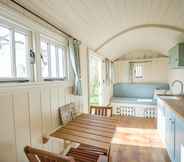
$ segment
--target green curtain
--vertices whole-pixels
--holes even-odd
[[[116,76],[115,67],[115,63],[113,62],[111,62],[111,84],[115,83]]]
[[[130,62],[129,65],[129,82],[132,83],[133,83],[133,75],[134,63]]]
[[[69,50],[70,60],[73,70],[75,78],[74,77],[75,81],[74,80],[73,94],[76,95],[81,96],[82,94],[81,79],[81,74],[80,61],[80,57],[79,50],[80,42],[76,40],[72,39],[69,39]]]
[[[110,85],[110,78],[111,80],[110,76],[111,78],[110,74],[111,76],[110,71],[110,60],[106,58],[105,61],[105,75],[106,85]]]

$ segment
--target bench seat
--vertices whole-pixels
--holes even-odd
[[[123,103],[136,104],[143,105],[141,104],[146,105],[156,105],[156,100],[152,98],[134,98],[120,97],[112,97],[111,102],[112,103]]]
[[[155,90],[160,91],[165,91],[169,90],[169,84],[167,83],[117,83],[113,85],[113,96],[111,99],[111,104],[113,108],[113,114],[120,115],[128,116],[147,117],[145,118],[151,117],[155,117],[157,116],[157,112],[156,108],[157,104],[157,101],[155,97]]]

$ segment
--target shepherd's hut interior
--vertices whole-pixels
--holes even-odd
[[[0,0],[0,162],[184,162],[184,0]]]

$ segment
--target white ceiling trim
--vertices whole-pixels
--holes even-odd
[[[180,28],[175,26],[162,24],[143,24],[135,26],[134,26],[121,31],[111,37],[105,41],[95,49],[95,52],[97,52],[103,48],[109,43],[113,40],[120,36],[122,36],[122,35],[135,30],[146,28],[154,28],[152,27],[157,28],[168,29],[173,31],[177,31],[183,33],[184,33],[184,28]]]

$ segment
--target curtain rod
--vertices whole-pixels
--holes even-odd
[[[48,24],[60,32],[69,37],[78,40],[76,38],[69,34],[65,32],[55,25],[50,22],[44,18],[35,13],[29,9],[19,3],[15,0],[9,0],[12,2],[25,10],[35,16]]]

